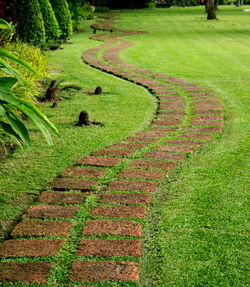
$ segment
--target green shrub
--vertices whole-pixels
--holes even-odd
[[[22,113],[32,120],[37,127],[43,134],[47,141],[49,145],[52,145],[52,140],[50,135],[48,131],[48,127],[56,133],[58,133],[57,130],[52,123],[48,120],[46,116],[42,114],[32,102],[18,97],[14,93],[13,89],[16,84],[19,83],[25,88],[26,87],[26,83],[21,72],[15,69],[5,60],[6,58],[13,62],[17,63],[31,72],[36,73],[36,71],[27,63],[4,49],[0,49],[0,70],[6,75],[0,78],[0,129],[5,133],[16,140],[19,144],[24,145],[30,145],[30,140],[29,133],[20,115]]]
[[[81,31],[82,33],[85,29],[85,22],[83,18],[82,18],[78,20],[74,19],[72,21],[73,31],[79,32]]]
[[[0,18],[0,45],[3,46],[7,43],[10,43],[12,39],[16,32],[16,28],[15,25],[12,24],[12,22],[9,23],[5,21],[6,20]]]
[[[67,1],[70,11],[72,19],[73,20],[79,20],[79,15],[81,19],[81,17],[78,12],[81,6],[82,7],[84,5],[85,1],[83,0],[67,0]]]
[[[110,9],[107,7],[96,6],[95,8],[95,12],[110,12]]]
[[[43,46],[45,43],[45,30],[42,16],[39,5],[38,0],[17,0],[16,3],[17,10],[18,14],[18,33],[21,40],[36,46]]]
[[[83,18],[85,20],[93,19],[94,17],[95,7],[90,5],[88,2],[86,3],[79,9],[79,13]]]
[[[45,30],[46,41],[55,40],[60,38],[61,33],[56,17],[55,18],[54,12],[49,1],[50,0],[39,0],[40,8],[43,18]]]
[[[60,28],[61,30],[61,39],[65,39],[64,40],[68,38],[72,35],[72,22],[70,13],[67,1],[65,0],[50,0],[51,4],[53,9]]]
[[[41,79],[47,76],[47,58],[43,54],[39,48],[30,45],[26,43],[22,43],[21,41],[17,41],[17,43],[11,43],[5,46],[5,49],[19,58],[26,61],[30,65],[37,71],[37,74],[31,73],[26,69],[22,66],[15,62],[12,63],[13,68],[17,69],[21,72],[25,79],[26,83],[26,89],[23,89],[22,86],[18,85],[15,86],[15,93],[20,97],[28,99],[34,101],[36,97],[38,97],[41,91],[41,85],[38,83]],[[0,72],[0,76],[4,75]]]

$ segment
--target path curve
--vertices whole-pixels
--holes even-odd
[[[94,67],[145,87],[158,99],[158,109],[151,126],[147,129],[125,139],[121,142],[113,144],[79,160],[74,167],[68,169],[58,178],[53,181],[50,188],[41,194],[37,203],[27,209],[21,222],[17,224],[11,234],[12,239],[6,240],[0,248],[0,254],[5,258],[0,264],[0,282],[12,282],[43,283],[47,286],[71,286],[75,284],[85,286],[98,286],[99,282],[107,282],[107,286],[112,286],[113,282],[127,282],[133,286],[138,286],[142,227],[146,217],[146,211],[150,204],[151,195],[167,174],[187,156],[212,139],[214,134],[222,133],[223,123],[222,106],[217,98],[205,88],[190,82],[152,71],[130,65],[121,60],[119,56],[121,51],[132,46],[132,42],[122,39],[122,37],[147,32],[126,31],[116,30],[113,26],[116,20],[112,14],[107,14],[106,19],[100,20],[92,26],[94,30],[105,30],[113,33],[92,36],[93,39],[103,41],[102,45],[85,51],[83,58],[85,62]],[[93,199],[92,194],[96,196],[97,200]],[[98,56],[102,50],[102,57]]]

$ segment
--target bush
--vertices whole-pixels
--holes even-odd
[[[21,72],[24,77],[26,81],[26,89],[23,89],[22,86],[18,85],[15,88],[15,93],[20,97],[28,99],[34,101],[37,96],[38,98],[42,88],[39,84],[39,81],[43,78],[47,76],[47,58],[43,54],[39,48],[30,45],[26,43],[22,43],[21,41],[17,41],[17,43],[12,43],[5,46],[5,49],[13,54],[19,58],[26,61],[30,65],[37,71],[37,74],[31,73],[26,69],[22,66],[15,62],[12,63],[13,68],[17,69]],[[4,74],[0,73],[0,77]]]
[[[79,14],[78,12],[81,6],[82,7],[84,5],[85,1],[83,0],[67,0],[67,1],[69,8],[71,14],[72,20],[81,20],[78,18],[82,18]]]
[[[20,145],[30,145],[30,140],[29,133],[20,115],[20,114],[24,114],[31,120],[32,120],[37,127],[43,134],[47,141],[49,145],[52,145],[52,140],[50,135],[48,131],[48,127],[56,133],[58,133],[57,130],[52,123],[48,120],[46,116],[42,114],[32,102],[18,97],[15,94],[13,89],[15,85],[19,83],[25,88],[26,84],[21,72],[13,68],[5,59],[17,63],[21,66],[27,69],[31,72],[36,73],[36,71],[27,63],[4,49],[0,49],[0,60],[1,64],[0,69],[6,75],[0,78],[0,132],[1,134],[5,133],[17,141]]]
[[[18,14],[18,32],[20,39],[24,42],[30,43],[30,44],[41,47],[45,44],[45,30],[42,16],[39,5],[38,0],[17,0],[16,3],[17,10]]]
[[[153,2],[148,2],[147,4],[147,8],[154,9],[152,8],[156,8],[156,4]]]
[[[39,0],[40,8],[42,15],[44,23],[46,40],[47,41],[55,40],[60,38],[60,36],[61,32],[56,18],[54,14],[54,12],[50,3],[49,0]]]
[[[110,9],[107,7],[96,6],[95,8],[95,12],[110,12]]]
[[[61,39],[65,40],[71,36],[72,34],[72,24],[71,15],[69,9],[68,4],[66,0],[50,0],[51,4],[55,14],[55,16],[58,22],[59,26],[61,30]]]
[[[88,2],[86,3],[79,9],[79,13],[83,18],[85,20],[89,20],[94,18],[95,7],[90,5]]]
[[[5,21],[6,20],[0,18],[0,28],[1,26],[0,33],[0,45],[3,46],[7,43],[10,43],[12,39],[16,32],[16,28],[15,25],[12,24],[12,22],[9,23]]]
[[[78,19],[80,20],[73,19],[72,21],[73,31],[79,32],[83,32],[85,29],[85,22],[83,18]]]

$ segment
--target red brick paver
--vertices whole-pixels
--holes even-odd
[[[157,137],[155,138],[161,137],[165,137],[169,134],[165,132],[149,131],[142,131],[138,133],[137,136],[144,137]]]
[[[71,178],[73,179],[65,178],[58,178],[52,181],[51,185],[55,190],[68,190],[73,189],[85,191],[89,191],[93,190],[92,187],[93,186],[97,184],[99,182],[96,180],[89,180],[77,178]]]
[[[175,166],[175,162],[165,162],[161,161],[145,160],[137,160],[133,162],[128,166],[132,167],[141,168],[150,169],[155,168],[170,171]]]
[[[93,155],[102,156],[102,155],[113,156],[124,157],[128,157],[136,151],[133,150],[111,149],[102,149],[94,153],[93,154]]]
[[[145,207],[139,206],[112,206],[114,207],[106,206],[100,206],[92,210],[92,217],[101,216],[101,217],[116,218],[140,218],[145,219],[146,217],[146,211]]]
[[[59,252],[60,247],[61,248],[64,241],[59,239],[49,240],[19,239],[20,240],[13,239],[12,240],[8,240],[3,243],[0,248],[0,254],[7,258],[8,257],[13,257],[24,256],[35,257],[33,256],[41,257],[52,256]]]
[[[79,207],[71,206],[50,206],[42,205],[38,205],[36,206],[32,206],[27,209],[24,215],[24,217],[29,218],[70,218],[74,217],[75,213],[79,210]]]
[[[85,194],[79,193],[69,193],[57,191],[45,191],[40,195],[39,200],[41,202],[51,204],[65,204],[63,203],[70,204],[82,204],[84,199],[86,196]]]
[[[195,127],[189,128],[189,131],[192,132],[213,132],[222,133],[223,130],[221,126],[220,128],[219,126],[217,127],[203,127],[199,128],[197,126],[197,128]]]
[[[108,257],[115,256],[127,256],[140,257],[140,254],[141,244],[140,240],[122,240],[100,239],[81,239],[77,253],[77,254],[81,255],[94,256]]]
[[[154,124],[157,125],[165,126],[174,125],[178,125],[182,122],[179,120],[164,120],[166,121],[162,120],[158,120],[154,121]]]
[[[58,221],[51,221],[31,220],[23,220],[23,221],[16,225],[14,229],[11,234],[11,236],[15,237],[19,237],[26,236],[24,237],[33,236],[43,236],[47,235],[62,236],[67,236],[69,235],[69,231],[72,227],[72,223],[70,222]]]
[[[168,126],[170,127],[164,126],[153,126],[149,129],[152,131],[166,132],[170,132],[176,130],[176,127],[172,127]]]
[[[146,153],[144,156],[144,157],[149,158],[162,159],[174,161],[180,161],[184,159],[185,155],[181,154],[178,154],[166,152],[154,151],[153,151]]]
[[[72,281],[84,281],[91,282],[100,281],[104,282],[109,281],[135,281],[139,282],[139,267],[137,262],[120,262],[98,261],[83,261],[85,262],[78,261],[74,261],[72,265],[69,280]]]
[[[159,147],[158,146],[158,150],[165,151],[182,152],[184,153],[189,152],[193,152],[194,150],[194,148],[189,146],[177,145],[163,145]]]
[[[51,263],[45,262],[4,262],[0,263],[0,282],[4,283],[11,282],[25,282],[30,284],[31,283],[46,283],[47,279],[47,277],[50,273]]]
[[[157,184],[156,182],[140,181],[132,181],[118,180],[114,180],[116,181],[112,181],[107,188],[107,190],[115,190],[134,191],[140,191],[153,192],[157,188]]]
[[[117,143],[112,145],[109,147],[114,148],[119,148],[135,150],[139,150],[146,146],[148,144],[133,144],[127,143],[129,144],[121,143]]]
[[[98,169],[84,168],[80,168],[76,167],[74,168],[70,168],[65,171],[62,175],[62,177],[97,177],[103,177],[107,172],[107,170],[105,169]]]
[[[154,143],[158,141],[159,140],[155,138],[145,137],[128,137],[123,141],[130,142],[135,142],[150,143]]]
[[[102,203],[111,203],[130,204],[142,204],[149,205],[150,203],[151,196],[150,194],[146,194],[128,193],[109,193],[107,194],[103,194],[99,202]]]
[[[212,135],[210,134],[202,134],[192,133],[190,134],[183,134],[179,135],[179,138],[186,138],[193,139],[208,140],[212,140]]]
[[[119,178],[123,178],[140,179],[156,179],[161,180],[164,178],[165,174],[164,172],[158,171],[151,171],[134,169],[130,169],[128,170],[124,170],[116,176]]]
[[[176,140],[170,140],[165,143],[170,144],[183,145],[192,146],[197,146],[201,144],[201,142],[192,140],[174,139]]]
[[[134,236],[141,237],[141,225],[142,224],[131,221],[121,220],[90,220],[92,221],[87,221],[84,227],[83,232],[84,235],[115,235]]]
[[[122,159],[115,158],[111,158],[98,156],[98,157],[91,156],[87,156],[76,163],[76,165],[88,165],[102,167],[113,167],[117,165],[121,160]]]

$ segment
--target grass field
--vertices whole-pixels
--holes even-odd
[[[248,255],[249,229],[248,196],[249,120],[250,61],[250,13],[243,12],[243,8],[230,7],[221,7],[217,15],[219,21],[207,22],[203,7],[126,11],[119,13],[121,19],[117,27],[125,29],[146,30],[150,33],[127,37],[136,44],[121,53],[123,60],[134,65],[189,80],[212,90],[224,105],[225,123],[223,136],[208,145],[173,171],[153,196],[152,205],[148,214],[148,221],[143,232],[143,252],[141,268],[141,286],[248,286]],[[83,64],[80,58],[83,51],[98,44],[89,38],[91,32],[88,27],[84,34],[75,34],[72,39],[73,45],[65,45],[63,50],[49,53],[51,77],[62,77],[69,82],[74,82],[83,86],[83,91],[92,90],[99,84],[104,88],[104,94],[100,96],[90,96],[79,91],[69,100],[62,101],[55,110],[50,108],[51,104],[44,104],[41,108],[55,124],[58,128],[61,136],[54,139],[55,144],[53,148],[48,148],[38,132],[32,131],[34,144],[31,150],[17,150],[1,164],[0,177],[0,197],[1,209],[0,220],[4,230],[8,224],[8,220],[20,215],[32,198],[47,186],[48,181],[62,172],[78,158],[136,132],[149,124],[156,107],[156,100],[144,89],[95,70]],[[89,111],[91,119],[104,123],[104,127],[77,128],[72,125],[77,119],[78,114],[83,108]]]

